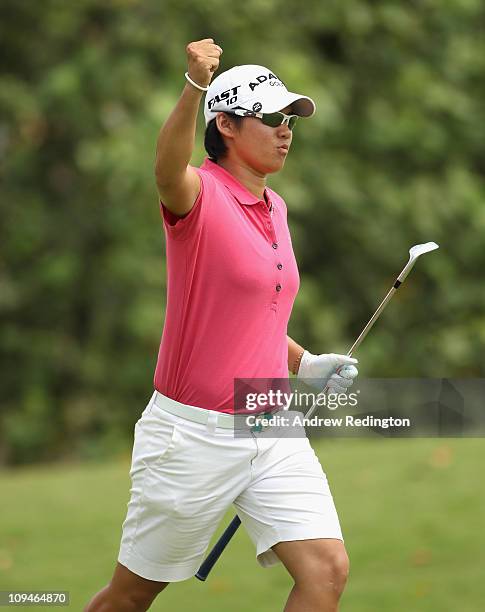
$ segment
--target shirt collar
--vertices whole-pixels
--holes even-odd
[[[201,166],[201,169],[209,172],[226,186],[238,201],[239,203],[247,205],[253,205],[263,201],[255,195],[250,192],[244,185],[237,180],[226,170],[208,158],[206,158]],[[264,190],[269,198],[269,193],[267,189]]]

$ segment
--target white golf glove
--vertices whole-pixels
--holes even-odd
[[[305,350],[301,359],[297,377],[303,379],[312,379],[307,382],[322,391],[327,384],[329,387],[329,392],[334,393],[345,393],[349,387],[353,384],[353,380],[358,374],[358,370],[353,364],[359,363],[357,359],[343,355],[330,353],[326,354],[315,355]]]

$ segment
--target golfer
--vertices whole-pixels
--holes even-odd
[[[356,375],[355,359],[335,354],[313,355],[287,336],[287,326],[300,281],[287,223],[285,200],[266,186],[267,176],[281,170],[289,153],[297,118],[313,116],[315,105],[311,98],[291,92],[270,69],[257,65],[236,66],[213,79],[223,50],[210,38],[188,44],[186,83],[176,106],[160,131],[157,144],[155,172],[166,239],[167,261],[167,309],[151,398],[136,425],[131,470],[132,488],[116,567],[110,583],[93,598],[84,610],[91,612],[137,612],[147,610],[155,598],[169,583],[193,577],[204,557],[211,537],[232,503],[255,546],[257,559],[264,568],[281,561],[294,581],[285,612],[335,612],[346,581],[349,566],[336,510],[325,474],[306,437],[266,437],[256,430],[246,437],[234,436],[234,378],[288,378],[288,370],[303,378],[327,380],[333,392],[345,392]],[[198,110],[204,93],[205,145],[208,156],[200,168],[191,166]]]

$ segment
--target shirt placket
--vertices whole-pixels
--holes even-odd
[[[272,251],[274,271],[272,294],[270,308],[275,311],[277,311],[279,301],[283,288],[283,265],[280,258],[280,246],[273,222],[274,209],[274,205],[268,197],[268,205],[264,202],[262,202],[264,213],[264,221],[266,233],[268,237],[268,243]],[[269,212],[271,208],[273,212]]]

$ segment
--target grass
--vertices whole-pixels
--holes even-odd
[[[485,441],[480,439],[450,440],[361,440],[342,439],[321,441],[314,445],[329,479],[337,505],[351,562],[351,575],[341,606],[342,612],[481,612],[485,609],[485,532],[483,528],[485,513],[485,491],[481,469],[485,453]],[[107,464],[57,465],[0,472],[0,590],[70,590],[71,609],[80,611],[91,596],[109,581],[116,559],[129,490],[129,454]],[[281,566],[263,570],[255,561],[253,546],[241,528],[206,583],[194,579],[170,585],[154,603],[151,610],[189,612],[270,612],[282,610],[292,582]],[[231,510],[217,532],[222,530],[233,515]]]

